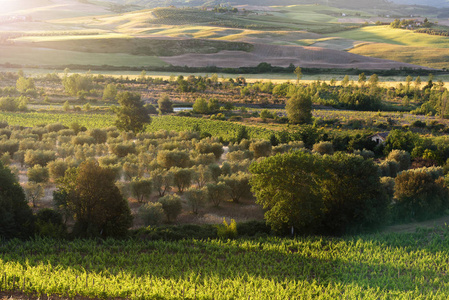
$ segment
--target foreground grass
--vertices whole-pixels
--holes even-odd
[[[119,297],[133,299],[277,299],[300,298],[309,299],[313,297],[355,299],[446,299],[449,295],[449,278],[447,274],[449,266],[449,228],[445,227],[411,234],[385,234],[349,237],[340,239],[313,237],[309,238],[285,239],[272,237],[249,240],[245,239],[223,241],[219,240],[185,240],[177,242],[132,240],[120,241],[113,240],[99,241],[78,240],[71,242],[64,242],[51,240],[19,241],[3,242],[0,246],[0,267],[2,274],[0,290],[52,295],[109,298]]]

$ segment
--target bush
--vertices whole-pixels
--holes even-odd
[[[324,141],[313,145],[313,151],[323,155],[325,154],[332,155],[334,152],[333,146],[331,142],[325,141]]]
[[[93,129],[88,131],[88,135],[94,138],[97,144],[102,144],[106,142],[107,138],[107,133],[105,130],[99,129]]]
[[[31,168],[29,168],[27,172],[28,180],[29,181],[37,183],[47,183],[49,179],[49,169],[40,165],[35,165]]]
[[[238,234],[237,229],[237,225],[234,219],[231,219],[231,223],[229,224],[227,223],[225,219],[223,219],[223,224],[219,225],[217,225],[217,234],[219,238],[224,239],[231,239],[236,238]]]
[[[442,176],[436,179],[428,172],[424,168],[420,170],[411,170],[402,172],[395,178],[395,190],[394,194],[396,201],[394,208],[394,214],[397,221],[424,220],[441,215],[445,210],[449,208],[449,196],[447,187]]]
[[[164,211],[161,203],[155,203],[149,202],[140,207],[138,213],[143,220],[145,226],[153,225],[157,225],[161,223],[164,215]]]
[[[63,221],[62,215],[58,212],[54,210],[50,209],[42,209],[37,212],[36,218],[36,224],[37,234],[42,237],[47,237],[55,239],[61,238],[65,237],[67,233],[67,229]]]
[[[297,152],[274,156],[252,164],[250,168],[252,175],[251,181],[252,189],[257,199],[257,203],[262,204],[265,211],[265,218],[273,230],[280,231],[293,227],[298,232],[302,234],[312,233],[317,234],[340,235],[368,229],[378,226],[384,222],[388,210],[389,200],[382,188],[379,178],[377,167],[372,160],[366,160],[359,156],[337,153],[331,156],[324,156],[298,151]]]
[[[207,189],[204,188],[200,189],[194,188],[190,188],[186,193],[186,199],[194,214],[198,214],[199,209],[203,207],[205,204],[207,200]]]
[[[396,177],[397,173],[399,172],[399,165],[396,161],[392,160],[383,160],[379,165],[379,172],[381,177]]]
[[[173,176],[173,181],[174,185],[178,187],[178,191],[181,193],[190,186],[193,178],[194,172],[192,169],[186,168],[173,168],[169,170],[172,172]]]
[[[249,184],[249,180],[251,176],[250,174],[240,172],[227,176],[223,176],[219,178],[229,187],[228,191],[230,196],[233,201],[237,203],[242,198],[248,198],[252,196],[251,190],[251,186]]]
[[[89,144],[87,145],[95,144],[96,140],[92,136],[84,135],[79,135],[77,136],[73,136],[71,142],[74,145],[80,145]]]
[[[267,225],[265,221],[259,221],[253,220],[255,221],[246,221],[248,222],[237,223],[237,229],[239,236],[246,236],[251,237],[249,236],[267,235],[271,233],[271,227]]]
[[[109,150],[118,157],[121,158],[126,156],[130,154],[135,154],[136,152],[136,147],[134,143],[122,143],[118,144],[110,144],[109,146]]]
[[[250,144],[249,149],[249,150],[254,152],[254,158],[266,157],[270,155],[271,154],[272,146],[271,142],[269,141],[257,141]]]
[[[222,201],[225,201],[227,196],[229,193],[229,187],[223,182],[220,182],[216,183],[211,183],[206,185],[207,191],[208,201],[212,203],[216,207],[218,207]]]
[[[139,178],[134,178],[131,182],[131,187],[132,195],[137,199],[139,203],[143,203],[145,198],[149,198],[151,196],[153,185],[151,179]]]
[[[394,149],[388,155],[387,160],[392,160],[396,161],[399,165],[399,171],[403,171],[409,169],[411,164],[411,160],[410,155],[407,151]]]
[[[35,150],[26,150],[24,158],[24,162],[31,167],[37,165],[45,166],[51,161],[55,160],[57,154],[53,151],[47,150],[49,151]]]
[[[68,168],[68,166],[67,162],[61,159],[60,159],[53,161],[49,162],[47,166],[48,168],[50,178],[54,181],[62,177],[64,177],[65,172]]]
[[[159,199],[159,203],[161,203],[168,222],[170,222],[175,221],[177,217],[182,211],[182,205],[181,200],[179,196],[175,194],[171,195],[167,195]]]

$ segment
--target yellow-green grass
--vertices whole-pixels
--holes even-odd
[[[349,51],[355,54],[392,60],[424,66],[438,69],[445,68],[449,68],[449,49],[439,48],[403,46],[387,44],[370,43],[358,46]]]
[[[299,40],[300,44],[305,46],[309,46],[338,50],[345,50],[353,48],[353,47],[359,43],[353,40],[344,39],[332,37],[323,37],[325,38],[311,39],[305,39]]]
[[[430,35],[421,33],[415,33],[409,30],[391,28],[390,26],[369,26],[356,29],[331,34],[330,36],[361,41],[392,44],[407,46],[420,47],[445,48],[449,48],[449,38],[447,37]]]
[[[3,64],[7,63],[24,65],[39,66],[60,66],[72,64],[81,65],[92,65],[99,66],[103,65],[135,67],[152,66],[158,67],[167,65],[165,62],[154,56],[141,56],[122,53],[89,53],[70,51],[41,48],[14,46],[0,46],[0,63]]]

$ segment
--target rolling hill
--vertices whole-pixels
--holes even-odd
[[[223,8],[218,12],[212,7],[224,2],[196,0],[190,1],[162,0],[158,1],[138,0],[38,0],[16,0],[0,13],[0,46],[2,50],[1,64],[9,63],[45,67],[63,67],[67,65],[150,67],[168,65],[201,67],[210,66],[229,67],[256,66],[263,61],[276,66],[298,65],[314,68],[394,69],[403,68],[447,68],[447,53],[449,49],[449,37],[430,35],[399,29],[393,29],[385,25],[397,18],[409,18],[413,15],[425,16],[434,21],[441,21],[439,28],[444,28],[444,22],[436,17],[442,12],[428,6],[402,5],[380,0],[355,2],[347,0],[282,0],[275,2],[267,0],[258,1],[250,0],[240,1],[234,10]],[[22,21],[9,21],[13,15],[29,16],[32,20]],[[61,59],[50,59],[60,54]],[[183,6],[177,8],[168,5]]]

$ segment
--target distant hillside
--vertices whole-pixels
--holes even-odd
[[[449,7],[449,1],[445,0],[394,0],[393,2],[400,4],[413,5],[423,5],[437,7]]]
[[[276,0],[238,0],[240,1],[232,0],[230,1],[224,0],[148,0],[102,0],[105,2],[109,2],[121,5],[136,5],[149,8],[160,7],[166,7],[171,5],[179,7],[190,6],[214,6],[222,4],[223,5],[240,5],[263,6],[281,6],[307,4],[321,4],[335,7],[357,9],[364,8],[368,9],[386,7],[391,7],[392,2],[387,0],[360,0],[356,1],[350,0]],[[417,1],[424,5],[425,0],[397,0],[400,1]],[[430,0],[427,2],[445,2],[442,0]]]

